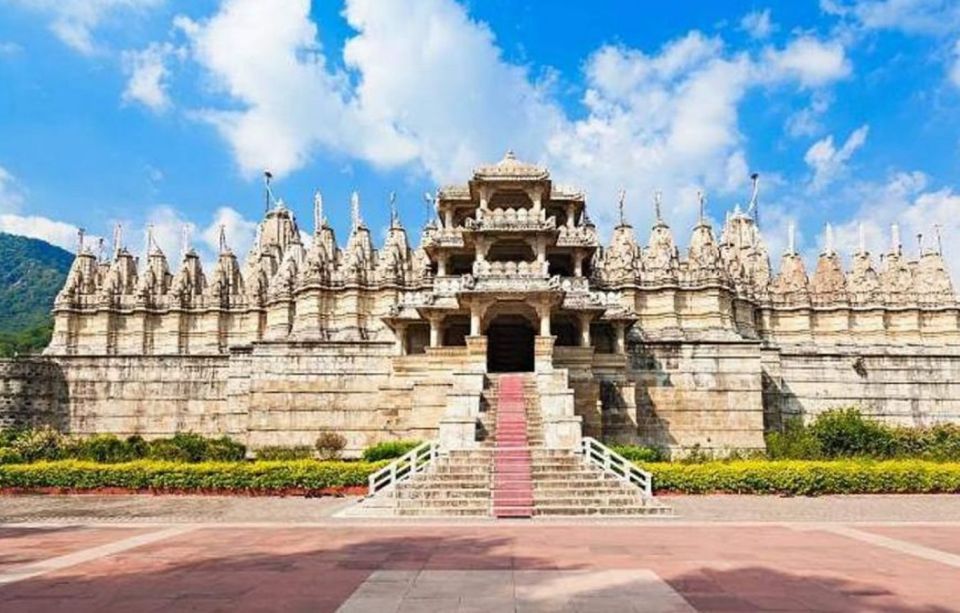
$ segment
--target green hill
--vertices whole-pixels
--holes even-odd
[[[0,355],[7,356],[37,351],[47,345],[52,327],[51,310],[55,296],[63,285],[74,257],[70,252],[40,240],[10,234],[0,233],[0,337]]]

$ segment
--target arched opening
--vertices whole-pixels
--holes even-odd
[[[558,275],[562,277],[568,277],[573,276],[573,263],[571,254],[553,254],[548,256],[548,275],[553,276]]]
[[[615,352],[616,334],[611,325],[604,323],[598,324],[591,324],[591,335],[592,343],[595,349],[596,353],[610,354]]]
[[[444,321],[443,340],[442,344],[446,347],[466,346],[466,337],[469,335],[470,329],[469,317],[454,315],[447,317]]]
[[[562,315],[558,315],[551,318],[551,335],[555,337],[555,346],[579,346],[579,328],[577,323],[567,316]]]
[[[536,255],[530,245],[524,241],[511,239],[498,241],[490,247],[485,258],[491,262],[531,262],[536,259]]]
[[[487,361],[487,372],[531,372],[534,368],[534,341],[535,331],[533,326],[527,318],[520,315],[508,315],[496,316],[488,326],[486,333],[488,346]]]
[[[497,208],[530,209],[533,204],[529,195],[524,190],[519,190],[501,189],[491,196],[488,202],[488,207],[492,209]]]
[[[430,329],[428,324],[412,324],[407,328],[405,344],[406,344],[405,351],[407,355],[421,354],[425,353],[426,348],[429,344]]]

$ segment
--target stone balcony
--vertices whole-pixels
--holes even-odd
[[[425,231],[422,237],[422,245],[424,249],[435,248],[463,248],[465,245],[463,227],[455,227],[445,228],[432,228]]]
[[[591,226],[560,226],[556,246],[561,247],[576,247],[595,248],[600,245],[598,235],[595,228]]]
[[[523,208],[498,208],[483,212],[479,219],[466,219],[466,229],[477,232],[498,231],[549,231],[556,230],[556,220],[552,217],[547,218],[544,209],[536,210]]]

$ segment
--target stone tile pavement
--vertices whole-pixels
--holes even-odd
[[[233,510],[212,521],[178,511],[173,522],[140,514],[139,524],[84,515],[66,519],[28,519],[21,506],[17,521],[0,522],[0,612],[28,611],[110,612],[145,611],[485,611],[888,611],[931,612],[960,610],[960,521],[951,519],[960,497],[925,499],[947,517],[941,521],[898,517],[898,503],[909,510],[924,500],[890,501],[887,517],[870,510],[868,521],[830,518],[772,520],[778,501],[752,521],[743,510],[763,503],[725,496],[736,522],[691,519],[615,521],[360,522],[310,516],[303,522],[281,514],[272,521],[262,521],[263,507],[292,511],[298,506],[247,498],[254,521],[242,522],[243,515]],[[0,513],[9,513],[12,499],[0,497]],[[880,497],[859,502],[882,507],[889,502]],[[51,505],[51,499],[39,502],[18,500],[16,505]],[[167,498],[143,498],[163,506],[174,504]],[[833,506],[842,515],[846,501]]]

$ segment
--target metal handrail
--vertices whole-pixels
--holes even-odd
[[[393,487],[398,483],[408,479],[417,473],[425,469],[437,459],[439,452],[439,442],[434,440],[424,442],[378,471],[370,475],[368,479],[368,496],[371,496],[382,490]]]
[[[646,498],[652,497],[652,474],[636,466],[628,460],[592,437],[583,437],[581,443],[581,449],[584,459],[625,483],[634,485],[642,489],[643,493]]]

